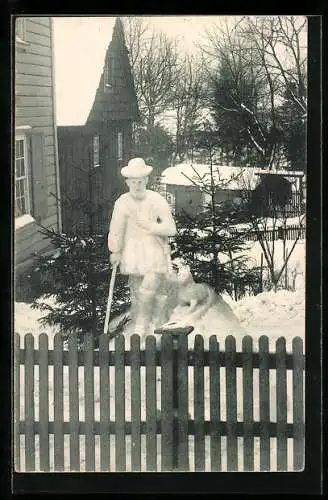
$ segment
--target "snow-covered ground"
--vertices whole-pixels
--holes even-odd
[[[282,240],[277,240],[273,242],[269,242],[268,248],[273,259],[275,272],[280,272],[283,266],[284,258],[284,251],[287,256],[291,253],[287,263],[287,284],[291,289],[300,290],[304,289],[306,263],[305,253],[306,255],[306,244],[304,240],[299,240],[293,248],[294,240],[287,240],[284,249]],[[269,280],[269,274],[265,257],[261,246],[258,241],[249,241],[241,252],[233,254],[233,258],[243,257],[246,264],[249,269],[256,267],[260,267],[261,263],[261,254],[263,261],[263,280]],[[227,262],[231,259],[227,254],[219,253],[219,259],[221,263]],[[285,282],[286,267],[282,274],[280,282]]]
[[[292,250],[292,252],[288,262],[288,269],[298,268],[303,274],[303,280],[304,282],[306,260],[305,259],[305,241],[301,240],[297,242],[293,250],[292,249],[294,242],[294,240],[286,240],[286,249],[287,255]],[[249,241],[245,244],[245,248],[239,253],[234,253],[232,257],[242,256],[244,255],[247,259],[247,264],[249,268],[259,266],[261,261],[262,247],[258,241]],[[283,244],[282,240],[277,240],[273,242],[270,242],[268,247],[273,255],[275,268],[278,270],[282,267],[284,259],[283,254]],[[220,262],[224,262],[231,259],[225,254],[219,253]],[[267,265],[265,259],[263,261],[263,265]]]
[[[247,297],[235,303],[229,296],[223,298],[230,304],[240,321],[245,333],[253,337],[255,350],[259,336],[263,334],[268,335],[270,342],[270,349],[274,350],[276,339],[281,336],[286,337],[287,349],[290,350],[292,340],[296,335],[304,339],[305,311],[304,279],[295,292],[282,290],[277,292],[264,292],[256,296]],[[53,344],[53,339],[56,329],[48,327],[41,327],[38,321],[42,314],[39,310],[34,310],[26,303],[15,303],[14,320],[14,331],[21,335],[21,345],[23,345],[23,338],[26,333],[32,333],[35,338],[35,347],[38,347],[38,337],[41,332],[47,333],[49,340],[49,349]],[[275,422],[276,416],[275,371],[270,369],[270,419]],[[130,368],[126,366],[126,393],[125,398],[126,420],[131,420],[131,391]],[[242,370],[237,368],[237,406],[238,420],[243,421],[242,400]],[[67,422],[69,416],[69,398],[68,367],[64,367],[64,418]],[[79,404],[80,420],[84,420],[84,392],[83,367],[79,367]],[[254,370],[254,419],[259,420],[259,401],[258,370]],[[226,419],[225,369],[221,367],[221,420]],[[114,368],[110,368],[110,381],[111,419],[115,419],[115,383]],[[95,418],[99,421],[100,411],[99,378],[99,370],[95,368]],[[287,396],[288,422],[292,422],[292,386],[291,373],[287,373],[287,380],[288,387]],[[192,419],[194,413],[193,382],[193,368],[189,367],[189,412]],[[208,367],[205,367],[205,419],[209,419],[209,378]],[[53,369],[49,367],[49,417],[53,420]],[[141,371],[141,418],[145,419],[145,372],[142,366]],[[35,417],[38,421],[39,404],[38,381],[38,367],[35,366],[35,389],[34,393]],[[20,418],[24,420],[24,370],[21,366],[20,380],[21,384],[20,413]],[[255,468],[259,471],[259,442],[256,438],[254,442],[255,458]],[[69,471],[69,441],[66,435],[65,456],[65,469]],[[271,439],[272,471],[276,470],[275,457],[275,439]],[[223,470],[226,470],[226,440],[222,437],[222,444]],[[85,450],[83,437],[81,437],[81,471],[85,470],[84,454]],[[158,385],[157,392],[157,406],[160,411],[160,366],[157,370]],[[193,437],[190,437],[189,447],[191,470],[193,470]],[[206,440],[206,470],[210,470],[209,459],[210,454],[208,438]],[[21,440],[21,470],[24,470],[24,436]],[[96,437],[96,470],[99,470],[99,441]],[[50,436],[50,458],[53,471],[53,436]],[[240,457],[239,470],[243,470],[242,459],[242,437],[239,441]],[[142,443],[142,470],[146,470],[145,465],[145,447]],[[292,470],[291,443],[289,439],[289,463],[288,470]],[[129,466],[131,442],[127,436],[127,453]],[[222,331],[219,337],[221,351],[224,345],[224,335]],[[158,467],[160,467],[160,436],[158,436]],[[237,350],[240,350],[242,335],[237,339]],[[208,340],[205,334],[205,348]],[[38,435],[35,442],[38,449]],[[113,448],[112,458],[114,456],[115,442]],[[55,299],[49,298],[50,303]],[[111,348],[115,349],[113,342]]]

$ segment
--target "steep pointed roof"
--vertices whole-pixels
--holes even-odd
[[[128,55],[128,51],[125,43],[123,25],[121,20],[117,17],[114,27],[111,41],[106,52],[104,67],[100,79],[93,104],[86,123],[97,122],[105,122],[115,120],[123,120],[127,119],[134,120],[138,120],[140,116],[131,68]]]

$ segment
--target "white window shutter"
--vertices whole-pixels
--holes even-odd
[[[32,201],[31,205],[33,212],[33,216],[39,224],[47,217],[48,209],[48,198],[46,176],[46,172],[44,152],[44,136],[42,133],[38,133],[31,131],[29,135],[30,137],[30,148],[32,188]]]

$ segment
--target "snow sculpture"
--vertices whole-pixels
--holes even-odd
[[[163,285],[165,278],[171,267],[171,261],[168,237],[176,234],[176,228],[169,205],[165,199],[159,193],[146,189],[148,177],[152,170],[151,166],[145,164],[144,160],[140,158],[135,158],[130,160],[127,166],[121,169],[121,173],[125,178],[130,191],[123,194],[116,200],[109,229],[108,240],[108,247],[111,253],[110,260],[112,265],[119,264],[121,274],[128,274],[131,297],[131,322],[136,333],[145,335],[151,332],[163,322],[168,298],[164,291]]]

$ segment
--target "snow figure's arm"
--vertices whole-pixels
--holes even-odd
[[[176,225],[172,215],[170,207],[166,200],[161,196],[158,201],[158,204],[156,204],[157,212],[157,218],[156,222],[152,224],[151,229],[152,233],[157,236],[170,237],[175,236],[176,232]]]
[[[124,243],[125,230],[126,226],[126,216],[125,212],[124,207],[120,199],[115,202],[113,210],[112,216],[109,227],[108,240],[108,247],[109,251],[113,253],[117,253],[121,251],[123,247]]]

